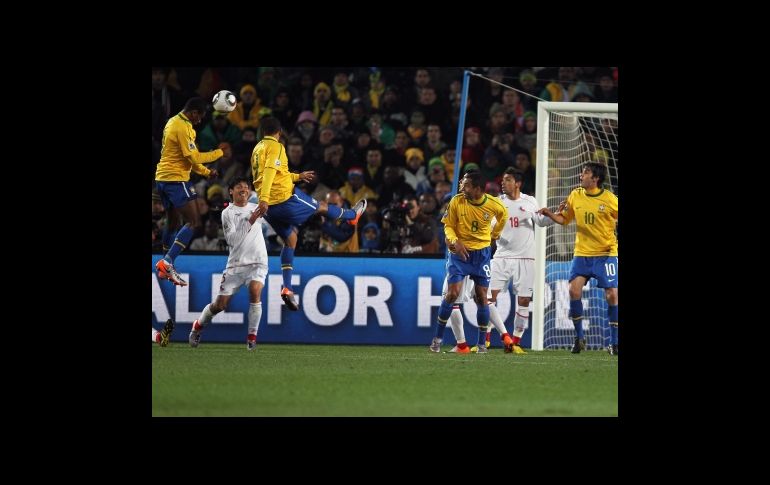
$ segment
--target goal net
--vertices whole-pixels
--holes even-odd
[[[585,162],[597,161],[608,165],[608,175],[603,187],[618,195],[618,103],[539,102],[537,125],[536,200],[554,211],[579,184],[579,175]],[[569,317],[569,272],[573,255],[576,227],[575,222],[565,226],[555,224],[546,228],[536,227],[535,280],[546,284],[536,284],[533,297],[532,346],[533,350],[571,348],[576,333]],[[607,318],[607,307],[603,289],[595,288],[596,280],[591,278],[584,287],[582,296],[584,312],[583,321],[587,349],[604,349],[609,343],[609,328]]]

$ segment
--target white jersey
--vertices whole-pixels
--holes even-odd
[[[260,222],[261,217],[253,226],[248,221],[252,212],[256,209],[257,205],[253,203],[248,203],[243,208],[231,203],[221,214],[224,234],[229,247],[230,253],[227,262],[226,269],[235,268],[259,263],[267,265],[267,252]]]
[[[534,224],[543,227],[554,224],[552,220],[546,216],[537,213],[540,207],[534,197],[520,193],[520,198],[514,200],[502,193],[499,198],[507,209],[509,218],[498,241],[494,259],[506,258],[529,259],[534,259],[535,255],[534,236],[535,238]]]

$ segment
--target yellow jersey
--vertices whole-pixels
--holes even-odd
[[[470,250],[478,250],[490,246],[492,240],[498,239],[508,219],[507,210],[498,198],[485,194],[480,200],[470,201],[461,193],[452,198],[441,220],[445,226],[444,230],[448,241],[458,239]],[[491,227],[493,217],[498,221],[493,230]]]
[[[265,136],[254,148],[251,158],[251,164],[255,190],[259,195],[259,201],[265,201],[270,205],[278,204],[287,200],[293,193],[295,182],[299,180],[299,174],[289,172],[287,155],[283,146],[277,139],[271,136]]]
[[[217,160],[223,156],[223,151],[219,149],[203,153],[199,152],[195,143],[196,133],[191,122],[182,112],[169,119],[164,128],[160,161],[157,165],[155,180],[164,182],[177,181],[189,181],[191,170],[207,178],[211,170],[201,165]]]
[[[615,231],[618,215],[618,199],[616,195],[604,189],[600,189],[596,194],[589,194],[583,187],[572,190],[567,200],[567,206],[562,212],[567,224],[574,219],[577,227],[574,256],[618,256],[618,243]]]

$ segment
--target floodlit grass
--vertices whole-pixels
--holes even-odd
[[[545,416],[618,416],[618,358],[601,351],[586,351],[574,356],[568,351],[529,352],[525,355],[504,354],[499,347],[489,353],[463,355],[428,352],[427,346],[373,346],[260,344],[256,351],[247,352],[245,344],[208,344],[203,341],[197,350],[174,341],[168,348],[152,347],[152,416]]]

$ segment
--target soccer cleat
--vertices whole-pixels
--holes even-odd
[[[522,349],[519,345],[512,345],[512,352],[516,354],[526,354],[527,352]]]
[[[574,343],[574,344],[571,350],[571,353],[580,353],[581,350],[585,350],[585,339],[581,339],[576,337]]]
[[[188,341],[191,347],[195,348],[199,346],[201,336],[200,332],[201,326],[198,320],[194,320],[191,331],[188,338]]]
[[[506,335],[503,338],[504,349],[504,353],[512,353],[513,351],[513,345],[514,347],[513,341],[510,336]]]
[[[612,344],[607,347],[608,353],[611,355],[618,355],[618,344]]]
[[[256,349],[256,335],[251,335],[251,334],[247,336],[247,350],[251,351]]]
[[[486,348],[489,348],[491,345],[491,332],[487,332],[485,338],[485,344]]]
[[[456,353],[465,354],[470,353],[470,348],[467,346],[463,347],[465,348],[460,348],[456,345],[450,350],[446,353]]]
[[[162,259],[156,263],[155,267],[159,278],[164,279],[168,279],[168,274],[166,270],[165,261]]]
[[[174,323],[172,319],[168,319],[163,328],[159,333],[160,337],[159,344],[162,348],[168,346],[169,342],[169,338],[174,328]]]
[[[294,297],[294,293],[289,289],[284,287],[281,291],[281,297],[290,311],[298,311],[299,307]]]
[[[170,280],[173,283],[180,286],[187,286],[187,282],[183,279],[181,277],[172,264],[169,263],[163,259],[160,259],[156,264],[156,268],[160,277]]]
[[[361,216],[365,211],[367,206],[367,200],[364,198],[359,201],[353,208],[356,213],[356,217],[348,222],[352,225],[356,225],[358,222]]]
[[[443,340],[443,339],[436,337],[434,337],[429,347],[430,351],[435,352],[440,352],[441,344]]]
[[[489,353],[489,351],[487,347],[482,345],[483,346],[479,346],[478,345],[471,347],[470,352],[473,353]]]

